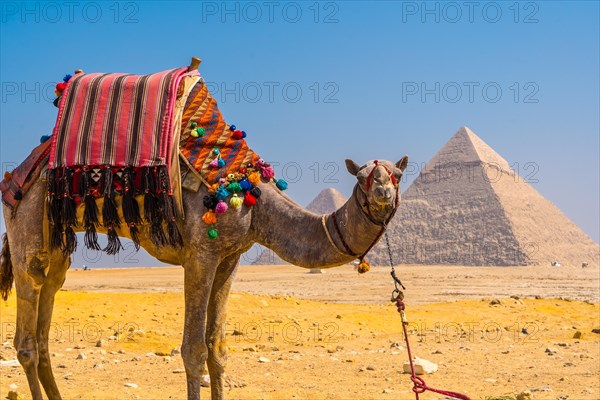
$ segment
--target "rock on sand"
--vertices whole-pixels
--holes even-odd
[[[415,369],[415,373],[418,375],[430,374],[436,372],[438,369],[438,365],[434,363],[424,359],[418,357],[414,357],[413,364]],[[410,363],[408,361],[403,364],[403,369],[405,373],[411,373]]]

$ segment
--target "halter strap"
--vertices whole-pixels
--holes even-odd
[[[370,214],[370,210],[367,204],[367,211],[365,211],[356,197],[356,201],[359,208],[368,219],[373,223],[381,226],[381,230],[366,251],[360,255],[354,252],[347,243],[337,222],[336,212],[331,213],[332,220],[338,236],[345,250],[345,254],[357,258],[362,262],[364,258],[375,245],[387,229],[387,225],[395,215],[399,205],[399,186],[396,179],[391,171],[386,167],[382,165],[385,168],[393,182],[396,189],[396,196],[393,210],[388,218],[381,223],[375,222]],[[333,241],[326,225],[325,217],[322,217],[322,223],[323,227],[330,242],[338,252],[343,253]],[[374,171],[378,165],[378,160],[374,160],[375,166],[370,173],[367,179],[367,193],[369,190],[372,177]],[[358,190],[362,191],[359,186]]]
[[[334,211],[331,215],[334,226],[339,237],[345,250],[346,250],[346,253],[354,257],[358,257],[359,255],[353,252],[345,240],[337,222],[336,214]]]

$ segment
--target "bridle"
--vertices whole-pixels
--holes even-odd
[[[378,160],[374,160],[375,165],[368,175],[364,191],[359,185],[354,189],[361,192],[365,199],[365,204],[359,203],[358,196],[353,195],[358,207],[363,213],[366,218],[372,223],[381,227],[380,231],[366,251],[361,254],[354,252],[347,243],[341,230],[337,219],[336,212],[330,214],[337,235],[344,249],[340,249],[332,239],[330,232],[327,228],[326,221],[327,216],[323,214],[322,221],[323,227],[331,245],[341,254],[358,258],[361,264],[365,257],[378,241],[385,232],[389,223],[397,211],[399,203],[399,185],[397,180],[392,171],[383,164],[379,164]],[[390,178],[396,190],[396,195],[393,209],[389,216],[382,222],[376,221],[372,216],[368,202],[368,194],[371,190],[373,175],[378,166],[382,166],[386,171]]]
[[[354,196],[360,208],[368,219],[375,225],[386,226],[395,214],[399,203],[399,184],[393,172],[383,164],[379,164],[378,160],[374,160],[374,166],[367,177],[365,185],[365,190],[363,191],[359,184],[356,189],[361,192],[365,200],[363,204],[360,203],[357,196]],[[370,192],[374,173],[379,166],[382,166],[390,178],[396,190],[395,204],[391,214],[387,219],[381,222],[375,220],[372,215],[368,202],[368,193]],[[380,238],[378,237],[376,241]]]

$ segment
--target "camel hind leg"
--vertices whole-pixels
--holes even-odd
[[[14,342],[17,353],[17,357],[26,374],[33,400],[42,399],[40,381],[49,400],[59,400],[61,397],[52,372],[48,344],[49,334],[55,294],[62,285],[67,271],[70,265],[70,258],[60,253],[53,256],[49,264],[47,252],[39,251],[33,256],[25,256],[32,253],[31,249],[16,245],[16,251],[12,250],[13,269],[17,298],[17,327]],[[47,277],[44,271],[48,271]]]
[[[14,344],[17,353],[17,357],[25,372],[33,400],[42,400],[42,395],[38,372],[39,358],[37,338],[37,327],[40,292],[45,278],[41,259],[36,256],[26,257],[26,251],[14,251],[15,246],[11,246],[14,269],[15,286],[17,297],[17,323]]]
[[[39,354],[38,375],[40,381],[47,395],[50,400],[60,400],[61,396],[54,377],[52,370],[49,349],[49,335],[51,324],[55,295],[62,286],[66,277],[66,273],[70,265],[70,257],[59,254],[51,258],[47,277],[41,289],[38,311],[37,332],[38,354]]]

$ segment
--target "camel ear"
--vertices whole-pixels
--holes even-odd
[[[408,162],[408,156],[405,155],[405,156],[400,159],[395,165],[402,173],[406,169]]]
[[[360,169],[360,167],[357,163],[350,159],[346,159],[345,162],[348,171],[351,175],[355,176],[357,175]]]

